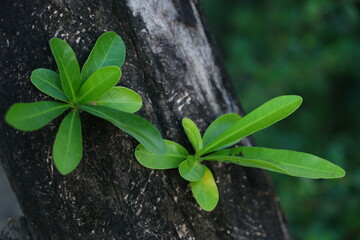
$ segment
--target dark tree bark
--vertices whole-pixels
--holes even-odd
[[[1,110],[0,131],[0,158],[28,223],[12,221],[13,225],[3,229],[2,239],[16,239],[11,231],[26,235],[29,231],[32,239],[275,239],[289,239],[283,216],[268,175],[264,171],[228,164],[208,163],[217,180],[220,193],[220,202],[216,209],[210,213],[200,210],[192,196],[188,183],[181,178],[176,170],[149,170],[138,164],[133,155],[133,150],[137,144],[135,140],[107,122],[82,112],[84,147],[84,157],[78,169],[70,175],[61,176],[54,167],[51,154],[52,146],[60,119],[56,120],[41,130],[26,133],[17,131],[5,124],[4,113],[14,102],[28,102],[50,99],[38,91],[29,81],[31,71],[40,67],[57,69],[49,49],[48,40],[53,37],[63,38],[73,46],[80,63],[84,62],[98,36],[105,31],[116,31],[124,39],[127,49],[126,63],[123,67],[123,76],[120,84],[132,88],[144,98],[144,107],[139,113],[157,125],[164,137],[181,143],[190,148],[181,126],[181,119],[186,116],[197,122],[202,130],[219,115],[230,112],[242,113],[232,89],[231,83],[220,62],[218,53],[212,42],[202,16],[197,0],[36,0],[3,0],[0,15],[1,54],[0,59],[0,106]],[[249,145],[251,141],[244,139],[243,144]]]
[[[18,239],[25,240],[31,240],[31,238],[26,219],[23,217],[21,217],[17,219],[10,219],[6,222],[4,227],[0,233],[0,239],[9,240],[20,240]]]

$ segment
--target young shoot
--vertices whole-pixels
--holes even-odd
[[[198,128],[194,122],[187,118],[183,119],[182,124],[189,141],[193,147],[195,153],[191,154],[182,146],[177,143],[167,140],[165,140],[167,151],[166,155],[160,155],[147,149],[144,145],[140,144],[135,151],[135,156],[139,163],[146,167],[154,169],[165,169],[178,168],[181,177],[190,182],[191,189],[195,199],[202,209],[209,211],[213,210],[216,206],[219,199],[219,195],[215,180],[210,170],[203,163],[206,161],[216,161],[237,164],[246,167],[251,167],[263,169],[292,176],[316,179],[321,178],[325,179],[340,178],[345,175],[345,171],[340,167],[326,160],[311,154],[286,150],[281,150],[258,147],[230,147],[237,144],[241,141],[240,140],[281,120],[293,113],[302,104],[302,97],[293,95],[275,97],[243,117],[234,113],[224,114],[211,123],[202,137]]]
[[[116,86],[122,74],[121,69],[125,59],[125,45],[120,36],[113,32],[107,32],[100,36],[81,70],[74,52],[70,46],[63,40],[56,38],[50,39],[50,46],[58,68],[59,73],[48,69],[40,68],[33,71],[30,78],[32,83],[42,92],[60,101],[41,101],[33,103],[17,103],[10,107],[6,114],[5,119],[7,123],[18,130],[27,131],[34,131],[43,127],[66,111],[68,112],[62,121],[56,135],[53,147],[53,156],[55,165],[61,174],[65,175],[70,173],[77,168],[82,158],[83,151],[80,112],[84,111],[110,122],[122,130],[131,135],[150,151],[161,154],[166,152],[165,144],[158,130],[148,121],[135,114],[142,106],[142,99],[137,93],[128,88]]]

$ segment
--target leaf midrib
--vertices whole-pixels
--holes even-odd
[[[198,152],[200,149],[199,138],[198,140],[197,134],[193,131],[191,127],[185,126],[183,127],[187,130],[186,132],[190,134],[189,139],[190,142],[196,152]],[[194,144],[193,141],[192,142],[191,138],[195,140]],[[200,139],[201,141],[201,136]]]
[[[139,101],[135,101],[131,102],[131,101],[126,102],[124,101],[120,102],[112,101],[99,101],[95,100],[96,103],[107,103],[120,104],[124,104],[122,103],[127,104],[138,104],[141,102]]]
[[[65,80],[67,81],[68,85],[70,88],[72,96],[71,97],[72,100],[75,99],[75,92],[71,83],[71,81],[67,71],[65,69],[64,62],[63,64],[62,57],[60,57],[59,60],[59,65],[60,63],[63,71],[60,74],[60,78],[62,74],[65,74],[66,76]],[[58,56],[60,56],[58,51],[57,47],[55,47],[54,51],[56,51]],[[65,87],[63,86],[62,86],[63,88]]]
[[[70,106],[69,105],[65,105],[64,103],[64,106],[60,106],[48,109],[48,110],[34,114],[29,116],[29,117],[22,118],[18,118],[14,121],[23,121],[33,118],[37,117],[37,116],[45,114],[49,112],[54,111],[58,109],[65,108],[70,108]]]
[[[187,155],[179,155],[171,154],[167,154],[160,157],[172,157],[181,158],[185,158],[185,159],[189,156]],[[150,151],[145,148],[145,149],[151,153],[155,154],[153,155],[159,155]],[[145,150],[139,150],[141,151],[137,151],[139,152],[143,152]]]
[[[297,165],[289,163],[279,162],[281,164],[285,166],[285,167],[290,166],[290,167],[293,166],[294,168],[298,168],[306,170],[310,170],[313,172],[319,172],[325,174],[329,174],[333,175],[334,173],[336,176],[336,171],[334,171],[328,170],[328,171],[320,169],[318,170],[314,170],[314,168],[310,168],[305,166]],[[236,159],[236,157],[228,156],[210,156],[206,158],[203,159],[210,160],[217,160],[215,159],[216,157],[223,158],[227,158],[231,159],[232,158]],[[273,161],[275,160],[270,160],[255,158],[243,156],[250,160],[258,160],[266,162],[273,165],[274,167],[273,163],[269,162],[270,161],[274,162]],[[293,175],[293,170],[289,169],[284,170],[276,166],[275,167],[277,168],[288,173],[289,174]],[[230,161],[232,160],[227,160]],[[298,172],[297,170],[296,172]],[[305,170],[304,172],[306,172]],[[210,158],[212,159],[209,159]]]
[[[47,83],[54,88],[58,90],[62,93],[63,93],[62,89],[61,89],[57,86],[55,85],[57,84],[52,84],[54,83],[50,81],[45,78],[38,76],[39,79],[43,81],[41,82]]]
[[[337,171],[335,170],[322,170],[324,167],[323,168],[318,170],[314,170],[314,168],[307,167],[307,164],[306,166],[302,165],[298,165],[294,164],[288,162],[278,161],[280,163],[286,166],[287,166],[305,169],[309,170],[316,171],[324,173],[334,173]],[[314,158],[314,157],[318,158],[318,161],[320,161],[329,166],[333,168],[337,168],[338,166],[326,160],[310,154],[305,153],[301,153],[307,155],[310,157]],[[288,157],[292,158],[296,158],[297,157],[292,157],[291,154],[289,154],[290,156]],[[277,160],[273,160],[270,159],[268,160],[265,161],[275,161]],[[248,157],[251,159],[256,159],[253,157]],[[284,151],[282,150],[276,150],[278,151]],[[243,155],[246,157],[246,154]],[[280,155],[281,152],[279,152]],[[245,150],[240,150],[243,151]],[[324,161],[326,162],[323,162]]]
[[[69,156],[70,140],[72,139],[72,135],[73,131],[72,132],[74,120],[76,113],[77,112],[72,112],[71,115],[72,113],[70,124],[69,131],[67,135],[68,135],[66,151],[66,155],[65,153],[66,158],[65,159],[69,160],[68,154]]]
[[[151,140],[147,137],[145,136],[147,135],[142,135],[141,132],[137,131],[135,127],[135,131],[133,127],[127,127],[127,128],[136,133],[136,134],[141,136],[145,139],[153,146],[155,146],[155,148],[157,148],[155,144],[153,144]],[[112,123],[117,121],[121,123],[122,122],[115,119],[109,115],[100,111],[96,109],[92,108],[93,109],[91,110],[96,112],[101,114],[99,115],[102,115],[107,116],[110,122],[112,122]],[[122,127],[121,129],[123,130]]]
[[[96,89],[98,86],[103,84],[113,77],[116,74],[114,73],[112,74],[107,76],[107,78],[101,81],[97,81],[96,84],[97,85],[94,85],[84,94],[78,99],[78,102],[81,102],[85,97],[85,100],[87,96],[94,92],[96,92]],[[109,89],[108,90],[108,91],[112,89],[111,88]]]
[[[333,174],[337,172],[333,171],[319,170],[314,170],[313,168],[309,168],[305,166],[299,166],[294,164],[284,163],[282,162],[280,163],[286,166],[295,166],[295,167],[308,170],[315,171],[323,173],[331,173]]]
[[[250,161],[252,160],[256,160],[264,162],[270,165],[274,168],[287,174],[291,174],[286,169],[282,169],[282,168],[275,165],[267,160],[260,159],[254,158],[248,158],[250,157],[242,158],[241,157],[218,155],[220,156],[210,156],[202,158],[205,160],[214,161],[219,161],[218,158],[226,160],[224,161],[229,161],[229,163],[240,164],[239,165],[242,163],[239,161],[244,160],[248,160]],[[237,159],[239,162],[240,163],[237,163]],[[251,164],[250,162],[249,164]],[[280,164],[282,164],[281,162]]]
[[[241,129],[237,131],[235,131],[226,138],[221,141],[217,143],[214,143],[215,141],[213,140],[213,144],[208,145],[208,146],[203,148],[203,151],[201,151],[201,154],[203,154],[207,152],[208,150],[213,148],[214,146],[219,145],[225,141],[229,139],[240,132],[247,128],[248,126],[252,125],[261,121],[265,118],[273,114],[274,114],[274,112],[280,111],[280,109],[273,111],[270,113],[263,115],[263,118],[256,120],[257,121],[250,122],[246,125],[241,127]],[[234,126],[231,127],[224,132],[224,133],[217,137],[217,138],[221,138],[221,135],[223,135],[236,125],[238,123],[235,123]],[[281,110],[289,106],[290,105],[294,104],[294,102],[290,103],[281,108]],[[247,115],[242,118],[237,121],[244,121],[244,119],[249,115]],[[253,132],[248,135],[250,135],[255,132]],[[250,112],[249,114],[251,114]],[[244,137],[246,137],[245,135]]]
[[[99,65],[94,61],[94,63],[93,67],[94,65],[96,69],[98,69],[102,67],[102,65],[105,61],[105,57],[104,57]],[[112,39],[110,46],[106,52],[104,50],[105,55],[107,55],[108,51],[109,53],[111,48],[114,44],[116,36]],[[88,67],[89,70],[87,70],[88,73],[90,71],[90,67],[89,69]],[[94,58],[94,59],[98,59],[94,56],[93,54]],[[86,79],[83,79],[83,81],[86,81]],[[94,46],[94,50],[95,48],[97,46]],[[92,75],[90,74],[91,75],[87,74],[88,75],[90,76],[88,78]],[[95,72],[94,70],[93,73]],[[102,47],[103,49],[103,46]],[[89,60],[90,62],[90,59]]]

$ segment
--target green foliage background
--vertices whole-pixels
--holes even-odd
[[[354,0],[340,1],[311,0],[297,1],[276,0],[272,1],[202,0],[204,10],[209,22],[211,30],[222,51],[228,69],[231,75],[244,108],[248,112],[268,100],[279,95],[290,94],[297,94],[304,97],[304,104],[294,115],[270,128],[255,135],[256,143],[260,146],[309,152],[325,158],[345,168],[347,174],[345,178],[336,180],[312,180],[288,177],[284,175],[272,174],[276,189],[289,222],[289,227],[294,239],[317,240],[360,239],[360,166],[358,148],[360,141],[360,3]]]

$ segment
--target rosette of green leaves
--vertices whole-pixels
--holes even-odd
[[[142,106],[142,99],[137,93],[128,88],[115,86],[119,81],[122,74],[120,68],[123,64],[125,59],[125,46],[123,40],[115,32],[107,32],[100,36],[81,70],[74,52],[67,42],[57,38],[50,39],[50,46],[58,68],[59,73],[43,68],[34,70],[30,76],[31,81],[39,90],[62,102],[48,101],[43,101],[32,103],[17,103],[10,107],[6,114],[5,119],[7,123],[18,130],[27,131],[33,131],[41,128],[60,115],[69,110],[61,123],[55,138],[53,149],[53,156],[55,165],[61,174],[65,175],[71,173],[79,164],[83,153],[81,124],[79,112],[84,111],[104,119],[131,135],[150,151],[160,154],[165,153],[166,149],[165,144],[158,130],[148,121],[135,114]]]
[[[344,177],[345,172],[342,168],[326,160],[307,153],[258,147],[239,147],[227,148],[233,145],[237,144],[240,140],[281,120],[295,111],[302,104],[302,97],[293,95],[282,96],[277,97],[267,102],[243,117],[233,113],[226,114],[221,116],[211,123],[202,136],[198,128],[194,122],[187,118],[183,119],[182,124],[189,141],[193,147],[195,154],[191,154],[182,146],[172,141],[166,140],[167,153],[164,156],[150,151],[140,144],[135,151],[136,158],[143,166],[154,169],[163,169],[178,168],[180,174],[185,180],[189,181],[194,196],[201,208],[207,211],[213,210],[216,206],[219,199],[219,195],[215,180],[211,172],[208,167],[202,163],[205,161],[217,161],[237,164],[242,166],[258,168],[298,177],[312,178],[315,179],[322,178],[327,179]]]

